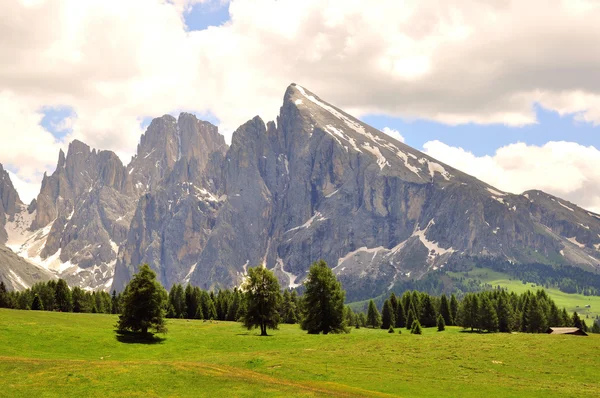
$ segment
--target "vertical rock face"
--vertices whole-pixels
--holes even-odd
[[[14,187],[7,171],[3,167],[0,163],[0,245],[6,244],[7,238],[7,234],[5,227],[7,220],[12,219],[20,209],[22,203],[15,188]]]
[[[94,150],[75,140],[66,154],[60,152],[56,172],[44,178],[40,195],[27,211],[10,190],[0,185],[2,208],[4,214],[13,214],[5,223],[9,246],[19,255],[82,287],[122,290],[141,264],[148,263],[157,272],[159,280],[169,289],[174,283],[190,283],[206,288],[230,287],[240,282],[248,267],[262,264],[274,271],[284,286],[294,287],[303,282],[311,262],[324,258],[343,283],[350,301],[379,295],[403,280],[418,278],[462,256],[489,256],[519,263],[538,262],[573,265],[592,270],[600,267],[600,216],[537,190],[518,195],[504,193],[381,133],[326,102],[304,88],[294,84],[287,88],[276,124],[254,117],[235,131],[229,148],[215,126],[183,112],[177,119],[168,115],[154,119],[141,139],[136,155],[125,167],[114,153]],[[32,224],[25,233],[19,226]]]

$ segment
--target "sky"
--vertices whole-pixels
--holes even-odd
[[[126,164],[152,117],[188,111],[217,125],[228,141],[237,126],[259,114],[264,120],[275,120],[287,85],[295,81],[371,125],[444,162],[508,192],[518,193],[538,188],[600,213],[600,67],[600,52],[595,50],[600,39],[600,2],[595,0],[464,1],[390,0],[127,0],[13,0],[0,14],[0,57],[11,62],[0,62],[0,161],[7,169],[25,203],[37,196],[42,175],[54,171],[60,148],[65,149],[72,139],[79,139],[96,148],[114,150]]]

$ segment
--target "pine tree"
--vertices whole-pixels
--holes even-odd
[[[579,328],[581,329],[583,325],[581,320],[577,312],[574,312],[572,318],[572,323],[573,327]]]
[[[382,319],[381,328],[384,329],[389,329],[389,328],[394,326],[395,322],[393,309],[391,304],[389,300],[385,300],[382,309]]]
[[[421,315],[419,319],[421,324],[425,327],[435,327],[437,322],[436,321],[437,316],[436,311],[431,298],[428,294],[425,294],[423,298],[422,303]]]
[[[496,310],[489,297],[483,295],[483,299],[481,300],[479,320],[479,328],[485,330],[489,332],[494,332],[498,331],[499,326],[499,322]]]
[[[392,308],[392,311],[394,315],[394,318],[397,313],[398,307],[399,302],[395,294],[393,292],[390,294],[389,301]]]
[[[514,321],[512,308],[505,295],[501,294],[498,300],[497,317],[498,315],[498,328],[500,332],[511,333]]]
[[[572,323],[572,319],[569,315],[565,307],[563,309],[561,312],[561,318],[562,322],[561,326],[565,327],[569,327],[574,325]]]
[[[9,297],[7,289],[5,285],[4,281],[0,281],[0,308],[9,308]]]
[[[194,319],[198,311],[199,300],[196,290],[188,283],[185,289],[184,295],[185,299],[185,307],[186,311],[185,316],[188,319]]]
[[[411,334],[418,334],[418,335],[422,334],[422,331],[421,326],[418,319],[415,319],[412,324],[411,330]]]
[[[440,305],[439,312],[442,317],[443,317],[445,325],[452,325],[453,321],[451,312],[450,303],[447,298],[445,294],[442,294],[441,298],[440,299]]]
[[[277,329],[280,319],[278,311],[281,299],[280,288],[279,283],[273,272],[261,266],[248,269],[248,276],[243,285],[247,307],[246,314],[243,318],[243,324],[248,330],[261,327],[261,336],[267,336],[267,328]]]
[[[388,333],[395,333],[394,330],[393,326],[390,325],[389,329],[388,327]]]
[[[126,287],[123,296],[123,306],[117,327],[119,331],[125,331],[140,332],[145,335],[148,334],[148,330],[152,328],[158,333],[162,333],[166,332],[164,317],[164,309],[167,299],[167,293],[161,285],[156,279],[156,274],[145,263],[133,277]]]
[[[395,315],[395,327],[400,328],[405,327],[406,325],[406,317],[404,309],[404,307],[401,301],[397,302],[397,307]]]
[[[37,294],[35,294],[31,307],[32,310],[44,310],[42,302],[40,298]]]
[[[116,314],[120,313],[119,305],[119,301],[117,297],[116,290],[113,290],[112,296],[111,299],[111,314]]]
[[[379,312],[377,309],[373,300],[370,300],[368,308],[367,317],[367,323],[366,321],[367,326],[371,326],[373,328],[378,328],[381,324],[381,317]]]
[[[438,316],[437,323],[438,331],[444,331],[445,329],[445,322],[444,318],[441,314],[439,315]]]
[[[408,316],[406,320],[406,327],[409,331],[411,329],[414,322],[417,319],[413,308],[411,308],[408,313]]]
[[[527,319],[528,319],[527,332],[534,333],[541,333],[546,331],[548,326],[546,316],[543,309],[540,304],[536,296],[532,296],[529,301],[529,305]]]
[[[456,326],[457,325],[458,311],[459,305],[457,300],[454,294],[451,295],[450,304],[450,305],[452,325]]]
[[[600,323],[597,322],[599,321],[595,321],[593,324],[592,329],[591,327],[591,332],[596,334],[600,334]]]
[[[303,308],[303,318],[301,324],[302,329],[308,331],[309,334],[322,334],[347,332],[346,326],[344,320],[344,308],[345,292],[342,288],[341,284],[336,278],[334,274],[325,261],[321,260],[313,263],[308,272],[308,275],[304,284],[305,288]]]
[[[458,317],[463,328],[470,328],[472,332],[479,324],[479,299],[477,295],[470,293],[464,297],[459,307],[459,313]]]
[[[362,312],[358,314],[358,320],[361,327],[366,327],[367,325],[367,319],[366,315]]]
[[[56,306],[59,311],[66,312],[70,312],[72,308],[72,299],[71,292],[67,284],[63,279],[59,279],[56,284],[55,291],[55,298]]]

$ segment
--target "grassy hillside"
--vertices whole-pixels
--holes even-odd
[[[119,342],[112,331],[117,317],[109,315],[0,310],[0,395],[17,396],[349,396],[485,396],[599,396],[598,371],[600,367],[600,356],[588,354],[600,350],[600,336],[585,337],[517,334],[469,334],[453,328],[441,333],[426,328],[424,335],[390,334],[383,330],[355,329],[348,335],[309,336],[294,325],[285,325],[269,337],[260,337],[254,332],[246,332],[238,323],[170,320],[165,341],[155,344],[136,344]]]
[[[449,272],[448,274],[453,277],[463,277],[476,280],[486,283],[494,287],[499,286],[520,294],[528,290],[535,291],[543,288],[555,302],[559,308],[565,308],[570,312],[577,311],[585,319],[588,326],[592,326],[592,319],[595,319],[600,313],[600,296],[586,296],[578,294],[568,294],[554,288],[546,288],[532,283],[524,284],[522,281],[513,279],[508,275],[485,268],[476,268],[467,272]],[[590,308],[585,307],[590,304]],[[589,315],[588,319],[585,318]]]

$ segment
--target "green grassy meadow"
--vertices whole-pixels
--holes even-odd
[[[559,308],[565,308],[571,313],[576,311],[585,319],[588,326],[592,326],[592,319],[595,319],[600,313],[600,296],[586,296],[579,294],[568,294],[554,288],[547,289],[542,286],[530,283],[524,284],[521,280],[511,279],[509,275],[491,270],[486,268],[476,268],[467,272],[449,272],[448,274],[453,277],[463,277],[477,280],[492,285],[493,287],[500,286],[518,294],[524,293],[528,290],[535,291],[543,288],[555,302]],[[589,304],[591,308],[584,308]],[[585,318],[589,314],[589,319]]]
[[[237,323],[169,320],[165,341],[154,344],[125,343],[117,340],[113,327],[117,318],[111,315],[39,312],[0,309],[0,396],[103,396],[241,396],[436,396],[482,397],[487,395],[510,397],[537,396],[600,396],[600,334],[588,337],[520,334],[474,334],[461,332],[459,328],[449,328],[445,333],[426,328],[423,336],[410,335],[405,329],[402,334],[388,334],[386,330],[354,329],[347,335],[308,335],[296,325],[284,325],[268,337],[259,337],[255,331],[248,332]]]

